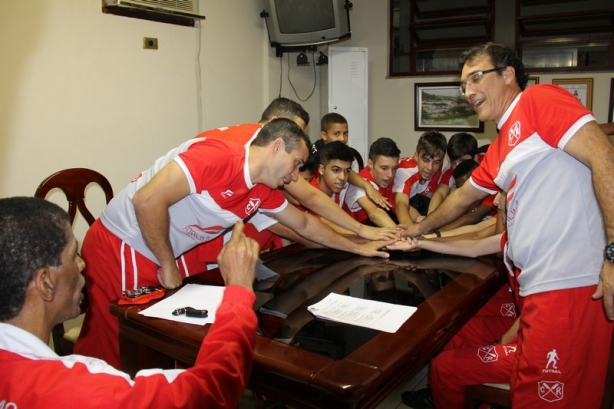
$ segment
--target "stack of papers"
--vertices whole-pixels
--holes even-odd
[[[213,286],[193,284],[187,284],[173,295],[160,301],[139,313],[146,316],[199,325],[203,325],[214,322],[215,316],[218,308],[222,300],[225,288],[221,286]],[[208,310],[208,317],[204,318],[194,318],[183,315],[174,316],[172,313],[176,308],[192,307],[198,309],[204,309]]]
[[[319,302],[308,307],[308,310],[318,318],[330,320],[378,330],[393,333],[397,331],[400,327],[417,309],[417,307],[399,305],[357,298],[332,293]]]

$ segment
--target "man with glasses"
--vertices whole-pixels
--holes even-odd
[[[500,135],[491,145],[480,167],[473,172],[470,181],[448,196],[438,209],[421,222],[408,227],[403,235],[414,237],[433,230],[458,217],[473,203],[499,190],[507,191],[507,238],[505,257],[513,282],[517,280],[522,308],[517,349],[510,367],[495,374],[478,374],[465,370],[446,375],[463,385],[510,382],[514,407],[541,407],[547,402],[549,408],[598,407],[601,402],[612,334],[614,314],[614,180],[610,175],[614,165],[614,147],[597,124],[593,115],[567,91],[554,85],[538,85],[525,90],[527,79],[523,64],[508,47],[494,43],[486,43],[466,51],[461,58],[461,92],[477,113],[480,120],[496,122]],[[443,408],[462,407],[462,389],[449,393],[433,389],[435,406]],[[548,355],[555,350],[559,358],[556,369],[548,365]],[[500,357],[488,356],[494,363]],[[482,359],[477,350],[474,359]],[[594,300],[603,297],[603,304]]]

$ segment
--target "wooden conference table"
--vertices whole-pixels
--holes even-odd
[[[272,400],[282,401],[296,407],[315,408],[372,408],[419,370],[506,281],[505,269],[497,259],[474,259],[437,255],[426,252],[415,254],[396,254],[390,261],[365,258],[334,250],[305,250],[298,246],[291,246],[263,255],[264,265],[283,276],[260,281],[257,285],[257,310],[263,303],[265,308],[290,312],[284,330],[290,329],[291,344],[286,344],[264,336],[257,336],[249,388],[263,394]],[[140,369],[153,367],[174,368],[177,362],[183,365],[192,365],[210,326],[199,326],[146,317],[137,313],[148,306],[120,306],[115,302],[110,305],[111,312],[119,318],[121,362],[121,369],[133,375]],[[417,312],[394,334],[316,319],[306,312],[306,308],[332,291],[390,302],[418,306]],[[205,284],[212,278],[211,274],[189,277],[189,282]]]

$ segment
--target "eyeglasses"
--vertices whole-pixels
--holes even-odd
[[[501,71],[506,69],[508,67],[501,67],[485,70],[479,71],[474,73],[469,76],[467,82],[461,82],[459,87],[461,95],[465,95],[465,92],[468,85],[474,86],[478,83],[485,74],[497,71]]]

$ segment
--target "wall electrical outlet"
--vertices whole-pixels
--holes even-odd
[[[143,39],[143,48],[146,49],[152,49],[157,50],[158,48],[158,40],[157,38],[145,37]]]

